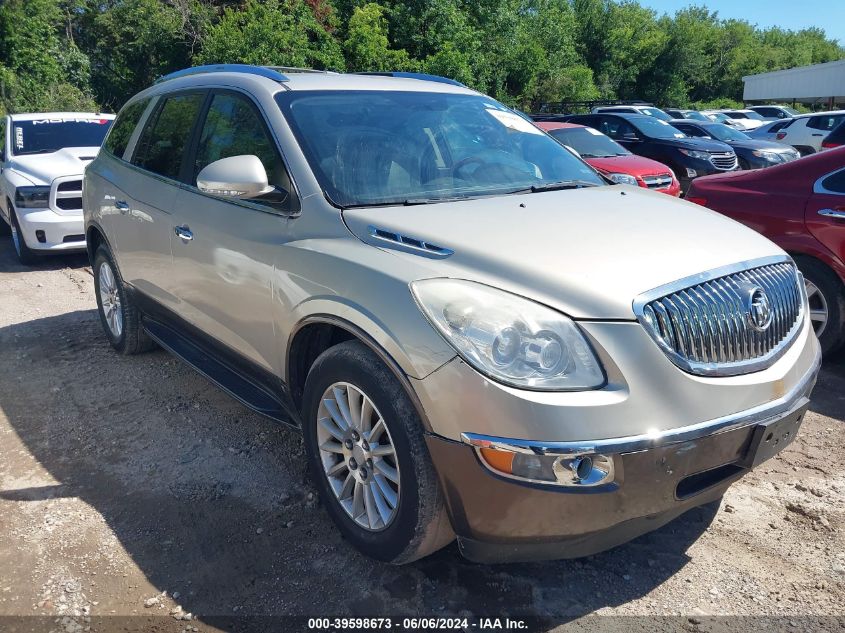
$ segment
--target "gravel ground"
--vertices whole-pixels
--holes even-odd
[[[845,355],[826,361],[812,406],[797,440],[782,454],[733,486],[720,504],[694,510],[660,530],[614,550],[582,560],[484,567],[462,560],[454,545],[423,561],[400,568],[378,564],[351,551],[330,523],[305,475],[299,435],[247,410],[162,350],[130,358],[115,355],[102,334],[96,314],[92,275],[83,257],[49,259],[28,270],[17,265],[6,236],[0,242],[0,616],[40,615],[55,630],[81,631],[100,615],[135,616],[124,621],[163,631],[208,630],[222,626],[213,616],[298,615],[395,615],[542,616],[540,631],[581,624],[595,631],[591,615],[678,616],[685,630],[719,630],[714,615],[787,616],[773,619],[791,631],[841,627],[845,620],[814,622],[800,616],[845,615]],[[643,622],[641,630],[658,630],[654,620]]]

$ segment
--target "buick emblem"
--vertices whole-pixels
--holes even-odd
[[[771,325],[773,318],[773,313],[770,299],[762,288],[758,286],[754,286],[749,290],[747,304],[746,308],[747,312],[747,320],[752,329],[758,332],[763,332]]]

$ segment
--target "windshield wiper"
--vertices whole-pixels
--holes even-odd
[[[40,150],[22,151],[16,152],[16,155],[20,156],[23,155],[33,155],[38,154],[53,153],[59,150],[55,149],[38,149]]]
[[[533,185],[529,188],[517,191],[513,193],[521,192],[525,192],[529,191],[534,193],[570,189],[575,189],[585,187],[591,187],[598,186],[597,184],[589,181],[573,179],[574,180],[565,180],[537,185]]]

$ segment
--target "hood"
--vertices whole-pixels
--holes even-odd
[[[412,258],[420,265],[419,278],[444,276],[478,281],[534,299],[576,318],[633,319],[632,300],[641,293],[682,278],[730,264],[783,253],[776,245],[752,230],[721,215],[697,205],[637,187],[609,186],[575,190],[517,195],[425,205],[345,210],[343,216],[351,231],[363,241],[382,248],[392,248],[389,243],[369,235],[372,227],[455,251],[451,255],[438,259],[413,254],[400,247],[393,249],[397,257]]]
[[[735,148],[739,148],[753,151],[762,150],[771,151],[779,153],[790,151],[793,149],[789,146],[779,143],[762,140],[751,139],[745,140],[729,141],[728,144]]]
[[[670,170],[666,165],[654,160],[633,154],[632,155],[604,157],[587,157],[583,159],[596,169],[605,173],[623,173],[641,177],[643,176],[661,174],[670,172]]]
[[[673,139],[652,139],[653,142],[677,148],[682,148],[686,149],[713,152],[729,152],[733,151],[731,147],[723,142],[715,140],[698,138],[675,138]]]
[[[77,147],[73,148],[66,148],[47,154],[38,154],[13,156],[10,167],[37,185],[50,185],[55,178],[66,176],[82,175],[86,166],[96,157],[100,147]]]

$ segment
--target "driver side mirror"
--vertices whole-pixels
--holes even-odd
[[[199,190],[209,194],[221,197],[238,199],[255,197],[269,193],[275,190],[275,186],[269,185],[266,170],[258,157],[254,155],[238,155],[214,161],[201,170],[197,177],[197,186]]]

